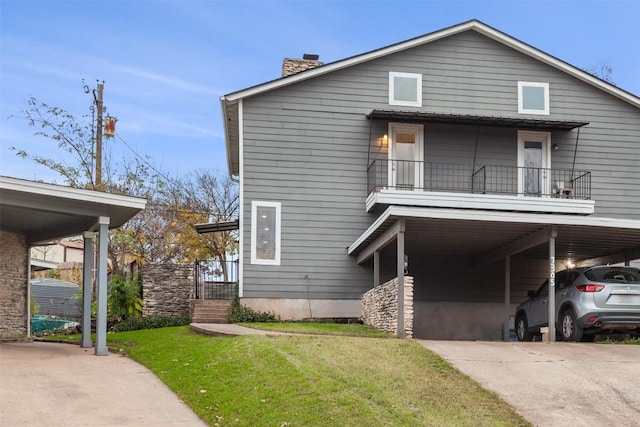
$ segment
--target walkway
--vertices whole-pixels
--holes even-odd
[[[0,425],[5,426],[147,426],[172,427],[201,427],[207,425],[163,383],[149,370],[131,359],[115,354],[95,357],[93,349],[84,349],[76,345],[53,343],[35,342],[31,343],[0,343]]]
[[[611,345],[591,343],[494,342],[416,340],[426,348],[436,353],[485,388],[494,391],[524,417],[540,427],[640,426],[640,345]]]

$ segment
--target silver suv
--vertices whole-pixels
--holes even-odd
[[[597,266],[560,271],[555,275],[556,289],[556,330],[563,341],[591,341],[597,333],[625,332],[640,336],[640,269],[632,267]],[[519,305],[516,310],[515,327],[518,341],[531,341],[535,335],[539,333],[539,327],[548,325],[548,279],[536,292],[530,291],[528,300]]]

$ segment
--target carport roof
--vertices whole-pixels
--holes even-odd
[[[348,254],[358,256],[358,262],[363,262],[371,256],[376,244],[388,234],[399,219],[405,219],[405,250],[407,254],[417,253],[450,257],[469,260],[476,264],[488,263],[527,250],[528,255],[536,257],[548,257],[548,247],[542,243],[547,240],[552,225],[557,227],[556,258],[571,260],[577,265],[604,263],[614,263],[640,258],[640,220],[620,219],[600,217],[453,209],[419,208],[407,206],[390,206],[348,249]]]
[[[96,229],[99,217],[109,217],[109,228],[118,228],[146,206],[146,200],[133,197],[38,182],[8,177],[0,176],[0,229],[26,235],[28,244],[34,244],[69,236]]]

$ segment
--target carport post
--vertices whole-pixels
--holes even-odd
[[[110,221],[110,217],[99,217],[99,238],[97,276],[97,306],[96,329],[96,340],[95,355],[105,356],[109,353],[106,345],[107,307],[107,258],[108,228]]]
[[[505,316],[503,326],[503,341],[509,341],[510,331],[509,325],[510,317],[510,280],[511,260],[511,256],[507,255],[505,258]]]
[[[549,330],[548,337],[548,342],[555,342],[556,333],[555,314],[555,289],[556,291],[555,282],[555,246],[557,234],[557,226],[553,225],[550,229],[549,238],[549,280],[548,303],[548,326]]]
[[[373,256],[374,269],[373,276],[373,287],[379,286],[380,282],[380,255],[379,251],[374,251]]]
[[[91,315],[92,295],[93,261],[93,240],[95,233],[86,230],[83,234],[84,241],[83,266],[82,311],[82,325],[81,332],[82,335],[81,348],[88,348],[92,347],[91,332]]]
[[[404,261],[405,249],[404,245],[405,219],[398,219],[399,227],[397,237],[397,283],[398,289],[397,294],[397,338],[405,338],[404,315]]]

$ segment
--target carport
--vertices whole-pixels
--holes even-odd
[[[84,240],[82,323],[82,347],[92,347],[91,328],[92,274],[94,267],[94,237],[97,237],[96,260],[96,296],[97,306],[95,355],[107,355],[106,338],[107,294],[107,246],[109,229],[119,227],[146,207],[146,200],[139,198],[0,176],[0,227],[2,238],[2,272],[5,277],[2,292],[26,296],[17,312],[25,317],[25,335],[30,337],[30,247],[37,245],[43,245],[64,237],[83,234]],[[2,305],[3,317],[17,316],[7,306]]]
[[[502,321],[502,338],[507,341],[509,336],[509,318],[511,314],[512,276],[511,258],[521,253],[532,259],[545,260],[547,266],[545,270],[552,290],[554,286],[555,271],[563,269],[569,262],[577,267],[601,264],[625,263],[640,258],[640,220],[607,218],[603,217],[459,209],[447,209],[404,206],[389,206],[365,232],[348,248],[348,254],[354,256],[359,265],[372,260],[373,266],[374,287],[381,283],[381,252],[395,241],[395,254],[394,273],[400,283],[404,283],[405,267],[405,255],[409,256],[408,265],[411,270],[411,258],[418,254],[423,258],[437,257],[450,260],[473,271],[484,265],[502,261],[504,268],[503,282],[504,314]],[[549,340],[555,341],[555,324],[554,320],[555,292],[549,292]],[[398,335],[402,336],[404,320],[403,316],[404,286],[398,286]]]

